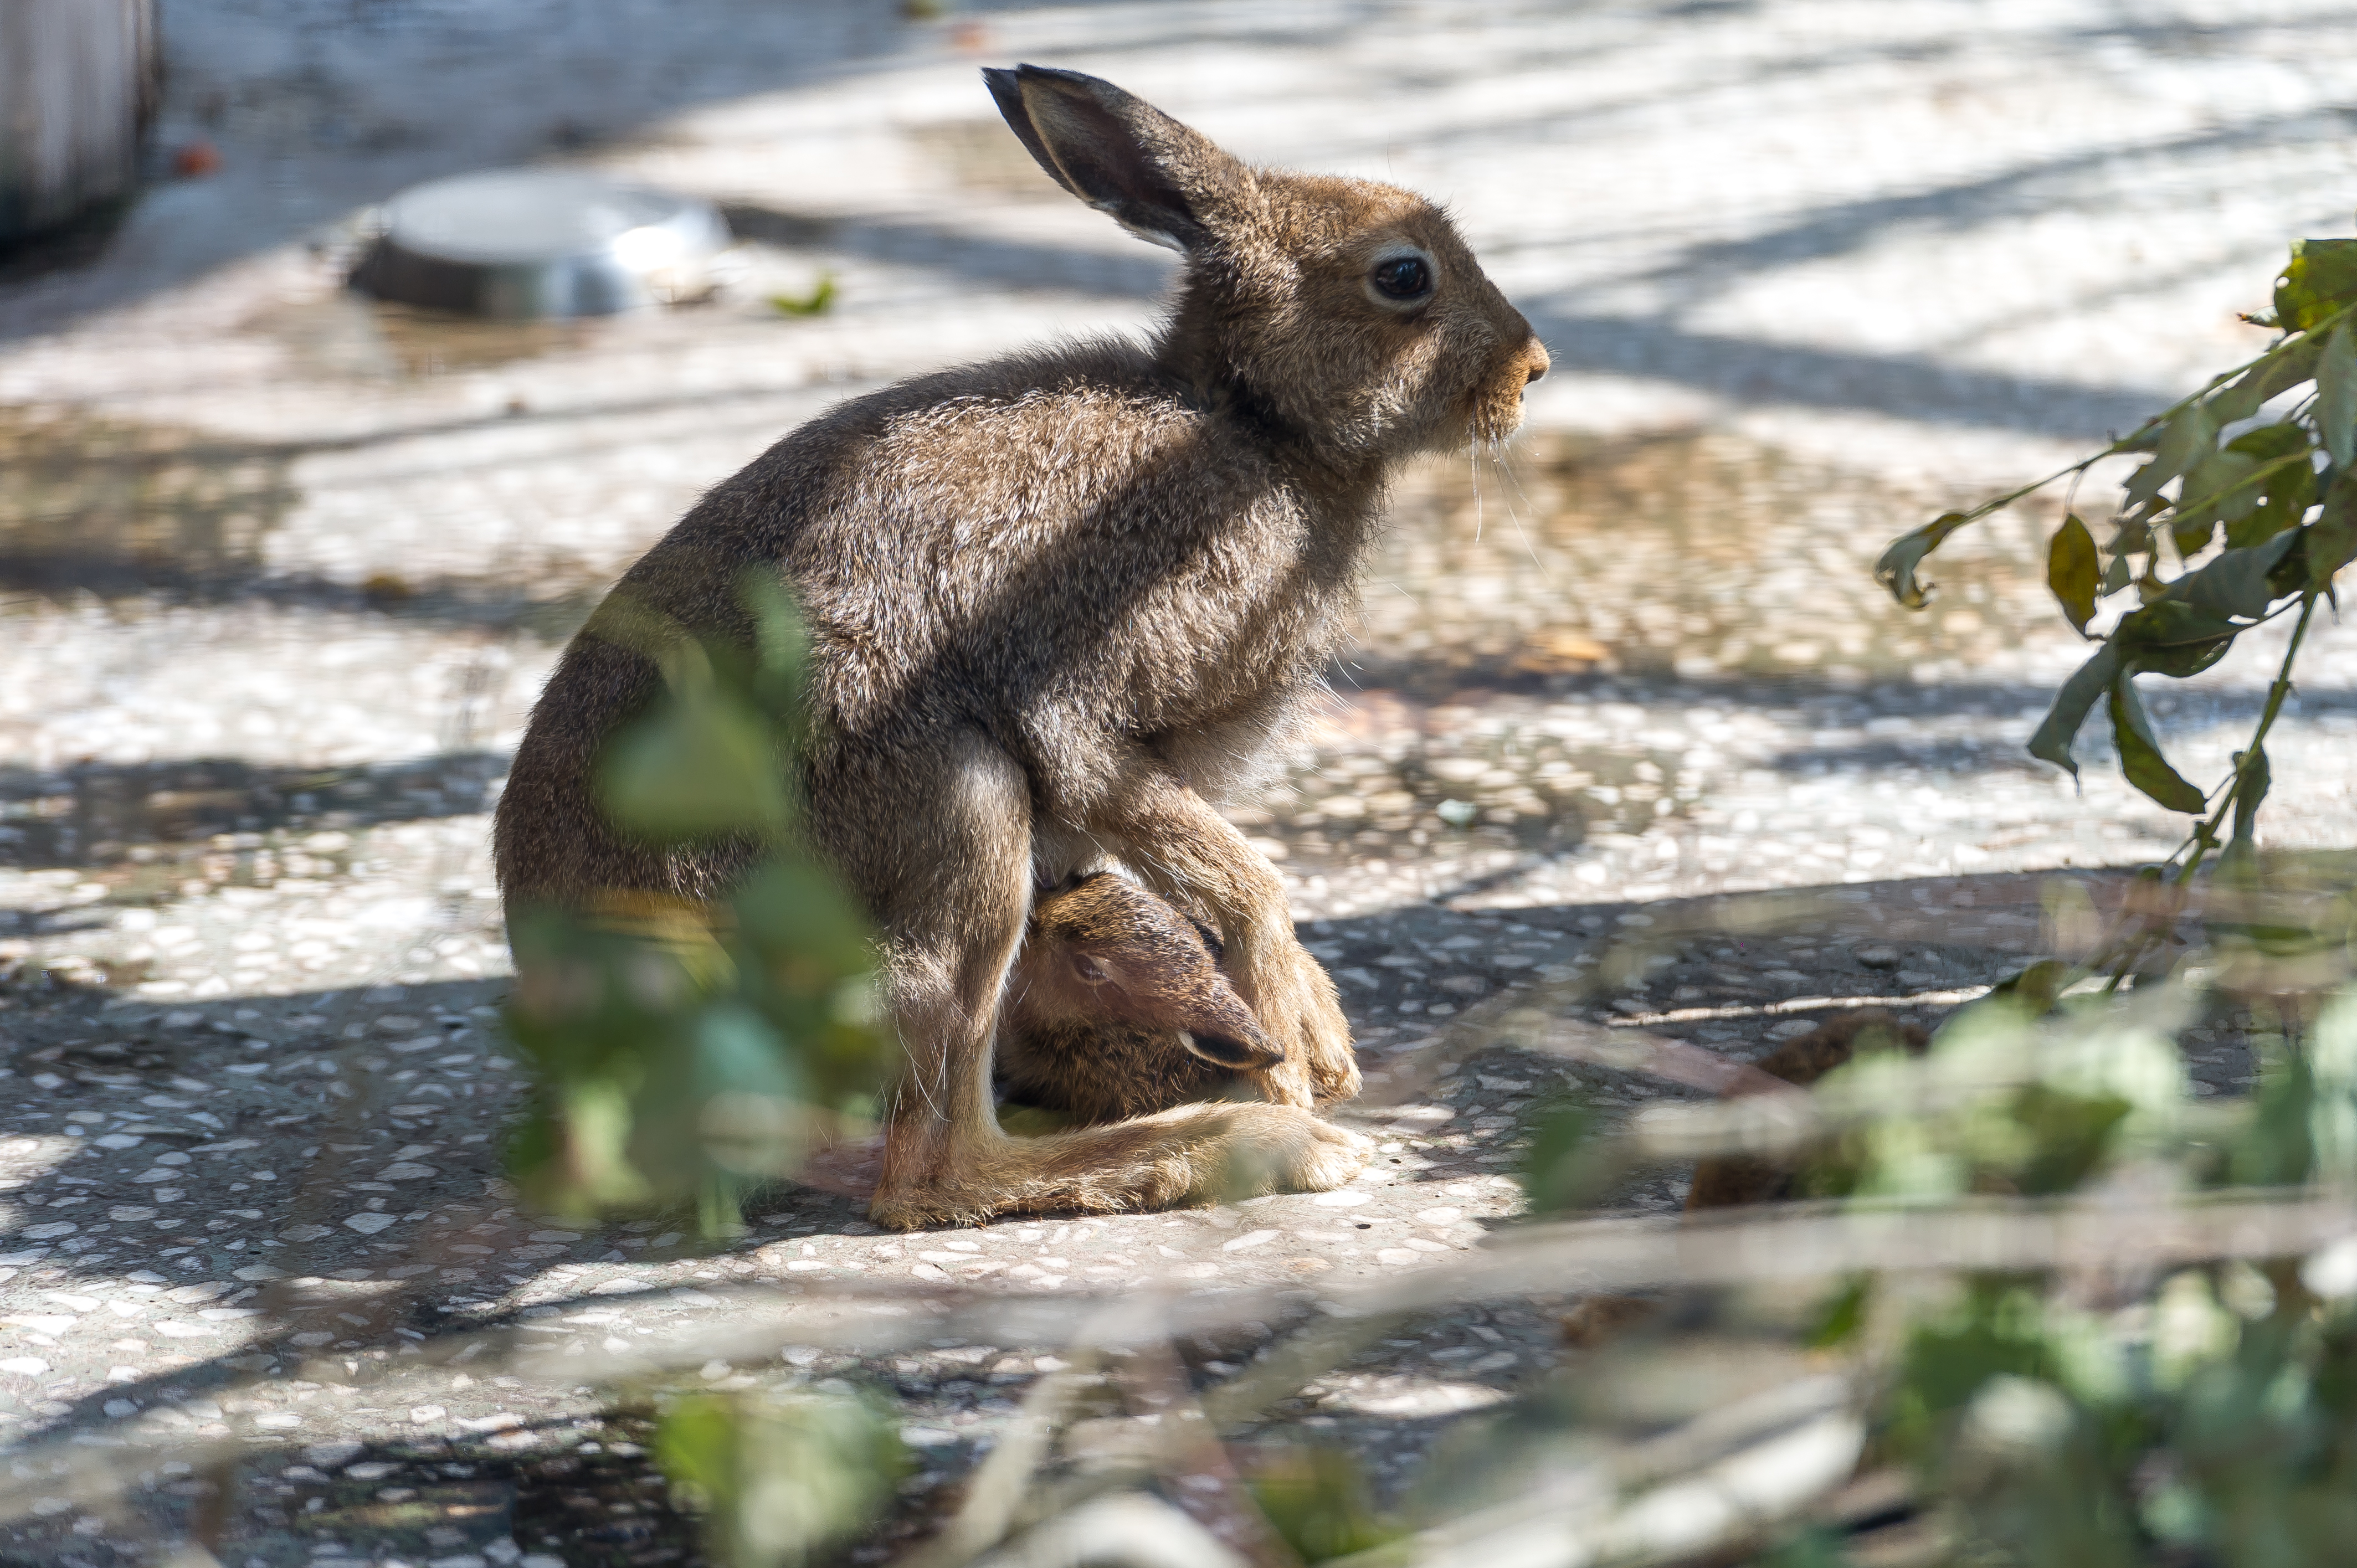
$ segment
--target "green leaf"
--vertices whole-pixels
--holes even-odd
[[[2342,319],[2327,338],[2317,372],[2318,398],[2315,416],[2320,440],[2337,468],[2349,469],[2357,460],[2357,330],[2349,319]]]
[[[2315,470],[2308,461],[2291,461],[2268,472],[2260,485],[2266,499],[2244,517],[2230,523],[2226,541],[2231,548],[2250,547],[2298,524],[2315,499]],[[2248,454],[2263,467],[2311,451],[2308,431],[2297,423],[2284,423],[2249,431],[2228,445],[2231,450]]]
[[[2218,427],[2208,407],[2196,403],[2179,412],[2163,430],[2154,457],[2129,478],[2125,489],[2131,506],[2151,500],[2166,482],[2190,471],[2209,457],[2216,446]]]
[[[2083,521],[2075,513],[2067,516],[2049,544],[2048,583],[2074,628],[2083,635],[2088,621],[2092,618],[2098,596],[2099,561],[2095,544]]]
[[[838,288],[832,273],[822,273],[812,291],[800,296],[780,293],[768,296],[768,303],[779,314],[792,317],[811,317],[825,313],[835,300]]]
[[[2178,594],[2175,584],[2161,597],[2122,618],[2112,638],[2132,671],[2158,673],[2180,679],[2206,669],[2222,657],[2241,626],[2212,610],[2196,608]]]
[[[2280,592],[2270,586],[2270,576],[2297,538],[2287,532],[2251,548],[2230,549],[2173,585],[2191,609],[2209,617],[2261,618]]]
[[[2255,416],[2268,401],[2313,377],[2320,346],[2311,339],[2301,338],[2287,341],[2247,371],[2226,388],[2209,398],[2207,403],[2217,424],[2222,427]]]
[[[871,956],[872,931],[857,906],[837,881],[813,862],[779,861],[756,872],[730,901],[740,929],[761,952],[790,959],[795,967],[794,982],[813,994],[830,993],[842,980],[866,972]]]
[[[658,840],[673,840],[739,832],[773,831],[784,823],[790,810],[784,782],[784,763],[770,720],[732,693],[708,689],[674,694],[616,737],[604,758],[600,779],[607,809],[622,827]]]
[[[1588,1200],[1609,1173],[1602,1166],[1603,1144],[1601,1121],[1592,1109],[1577,1100],[1567,1098],[1544,1108],[1534,1122],[1521,1177],[1533,1213],[1555,1212],[1575,1208]]]
[[[740,596],[754,624],[756,665],[753,684],[756,699],[781,721],[798,725],[802,710],[802,685],[807,653],[807,638],[793,594],[771,569],[748,571],[740,586]]]
[[[2320,592],[2329,587],[2334,575],[2357,556],[2357,478],[2346,469],[2335,478],[2318,519],[2300,532],[2309,590]]]
[[[2316,1159],[2311,1112],[2317,1101],[2316,1084],[2308,1060],[2298,1052],[2277,1049],[2267,1054],[2255,1099],[2256,1112],[2230,1153],[2232,1178],[2246,1186],[2296,1185],[2308,1179]]]
[[[2204,925],[2212,943],[2239,942],[2256,945],[2272,934],[2260,922],[2260,907],[2264,895],[2263,879],[2254,837],[2244,836],[2244,803],[2238,791],[2236,801],[2236,832],[2220,854],[2203,903]]]
[[[1997,983],[1989,993],[1993,996],[2015,998],[2029,1009],[2033,1016],[2042,1016],[2053,1008],[2064,985],[2073,971],[2073,965],[2058,958],[2037,961]]]
[[[2124,775],[2133,786],[2169,810],[2197,815],[2206,808],[2206,796],[2175,771],[2162,755],[2129,673],[2123,673],[2110,690],[2109,712]]]
[[[2028,746],[2030,756],[2062,766],[2075,778],[2079,770],[2071,747],[2090,710],[2123,669],[2122,653],[2115,641],[2108,641],[2063,684]]]
[[[2185,479],[2179,503],[2171,510],[2170,525],[2180,556],[2190,556],[2206,545],[2219,521],[2234,521],[2249,514],[2260,501],[2261,488],[2249,478],[2259,466],[2257,460],[2229,446],[2203,460]]]
[[[862,1532],[880,1515],[909,1464],[889,1413],[861,1399],[802,1394],[757,1399],[699,1391],[677,1396],[664,1411],[652,1445],[654,1461],[681,1498],[695,1505],[712,1558],[736,1568],[781,1568],[812,1561],[827,1546]]]
[[[1874,1275],[1862,1273],[1850,1277],[1829,1299],[1818,1305],[1814,1324],[1807,1333],[1805,1342],[1811,1349],[1830,1349],[1851,1342],[1864,1325],[1867,1310],[1872,1301],[1875,1281]]]
[[[2346,305],[2357,302],[2357,239],[2306,239],[2293,242],[2289,260],[2274,290],[2274,303],[2280,326],[2287,330],[2305,331]]]
[[[1304,1563],[1314,1564],[1377,1548],[1405,1534],[1405,1530],[1385,1520],[1378,1509],[1363,1460],[1353,1450],[1320,1442],[1264,1449],[1248,1485],[1254,1501],[1275,1531]]]
[[[1919,580],[1916,574],[1923,560],[1951,534],[1972,520],[1967,513],[1952,511],[1891,542],[1874,567],[1875,579],[1887,588],[1904,607],[1921,610],[1930,601],[1932,584]]]
[[[2233,844],[2248,846],[2254,844],[2257,813],[2271,786],[2271,767],[2263,747],[2250,754],[2238,754],[2236,760],[2241,778],[2234,808]]]
[[[2026,1197],[2071,1191],[2087,1177],[2106,1155],[2120,1126],[2133,1108],[2129,1101],[2114,1094],[2086,1095],[2059,1090],[2043,1083],[2024,1086],[2008,1108],[2013,1118],[2029,1137],[2033,1152],[2015,1173],[2014,1187]]]

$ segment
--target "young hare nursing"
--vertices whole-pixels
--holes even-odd
[[[1040,895],[1008,986],[996,1072],[1009,1099],[1092,1122],[1116,1122],[1236,1093],[1239,1075],[1276,1066],[1282,1059],[1219,965],[1221,947],[1178,910],[1119,875],[1100,871]]]
[[[1154,108],[1098,79],[1028,66],[984,73],[1002,114],[1051,179],[1135,232],[1185,258],[1169,317],[1151,341],[1073,344],[920,377],[842,404],[791,434],[705,498],[634,566],[566,651],[535,711],[498,812],[496,855],[508,907],[582,902],[619,891],[707,899],[749,865],[756,845],[648,846],[618,833],[598,807],[593,771],[604,740],[655,696],[662,678],[633,636],[653,615],[706,638],[752,639],[739,588],[748,572],[777,574],[796,594],[809,631],[810,735],[800,778],[812,839],[863,898],[887,940],[886,995],[909,1065],[890,1111],[873,1217],[895,1227],[971,1221],[1012,1209],[1137,1208],[1238,1189],[1331,1188],[1362,1167],[1365,1141],[1315,1116],[1317,1101],[1353,1095],[1361,1080],[1331,982],[1295,940],[1279,878],[1215,806],[1241,788],[1304,711],[1356,609],[1355,575],[1399,460],[1511,433],[1547,355],[1437,208],[1391,186],[1248,166]],[[1198,1104],[1032,1140],[1004,1135],[992,1111],[992,1049],[1034,892],[1114,860],[1217,927],[1234,985],[1275,1058],[1247,1074],[1259,1102]]]

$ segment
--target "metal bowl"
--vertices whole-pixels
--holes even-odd
[[[577,170],[526,168],[466,174],[415,186],[387,201],[375,218],[376,240],[353,274],[353,285],[381,298],[511,321],[594,316],[702,296],[717,282],[716,264],[734,242],[721,213],[710,203]]]

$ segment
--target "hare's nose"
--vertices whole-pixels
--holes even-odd
[[[1543,345],[1534,337],[1528,345],[1526,362],[1526,383],[1534,383],[1543,378],[1551,368],[1551,360]]]

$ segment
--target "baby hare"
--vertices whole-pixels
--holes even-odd
[[[1237,1093],[1239,1074],[1273,1067],[1282,1059],[1220,968],[1217,944],[1177,909],[1120,875],[1100,872],[1039,896],[1026,944],[1010,981],[996,1067],[1008,1100],[1070,1114],[1082,1122],[1114,1122]]]
[[[1384,184],[1249,166],[1145,102],[1093,77],[1028,66],[984,73],[1003,116],[1050,179],[1135,233],[1184,258],[1169,315],[1150,340],[1071,343],[920,377],[836,406],[715,488],[633,567],[567,650],[535,710],[497,814],[496,857],[509,909],[625,890],[699,900],[725,889],[759,851],[745,842],[669,847],[633,842],[608,823],[594,789],[599,749],[660,688],[638,628],[665,619],[694,636],[751,640],[739,585],[748,571],[770,574],[795,592],[809,631],[810,740],[797,763],[811,838],[863,899],[886,937],[885,994],[909,1065],[890,1110],[873,1218],[894,1227],[975,1221],[1011,1209],[1141,1208],[1215,1191],[1331,1188],[1363,1166],[1365,1141],[1315,1116],[1316,1102],[1354,1095],[1361,1079],[1331,981],[1296,941],[1279,877],[1215,806],[1248,786],[1303,714],[1357,609],[1357,579],[1393,470],[1405,456],[1507,435],[1548,357],[1438,209]],[[1246,1074],[1262,1102],[1200,1104],[1032,1140],[1006,1136],[992,1110],[992,1050],[1033,892],[1112,861],[1217,927],[1233,984],[1276,1057]]]

